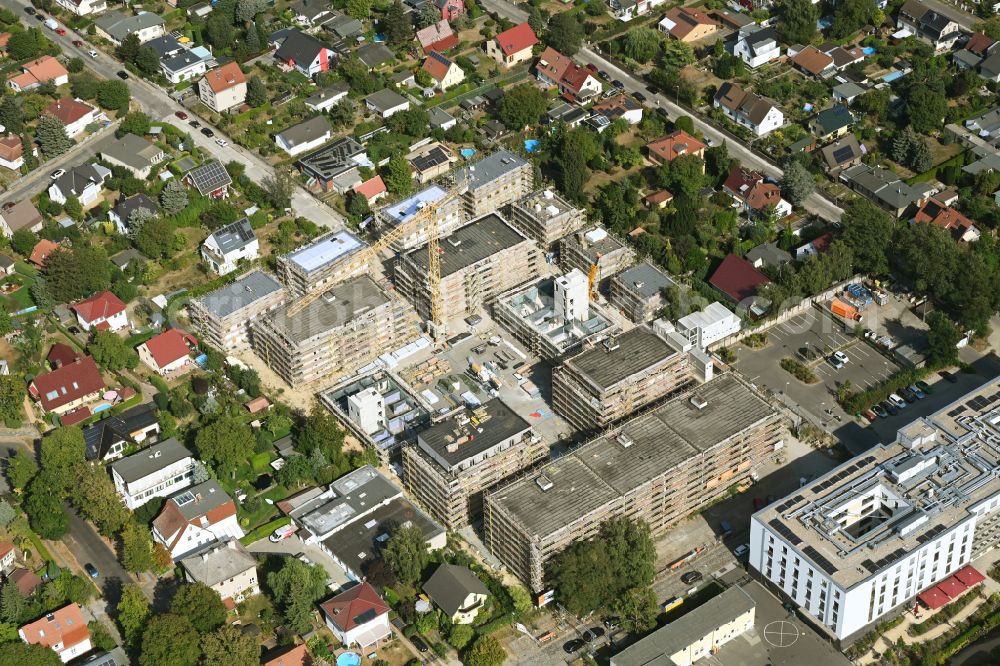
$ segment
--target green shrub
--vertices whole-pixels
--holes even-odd
[[[799,380],[807,384],[813,384],[818,382],[818,378],[812,370],[800,362],[787,356],[780,361],[780,366]]]
[[[251,466],[254,472],[258,474],[264,473],[268,470],[271,461],[270,452],[262,452],[254,455],[251,459]]]

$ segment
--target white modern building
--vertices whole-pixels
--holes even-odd
[[[767,63],[778,59],[781,55],[781,49],[777,32],[772,28],[767,28],[755,23],[746,26],[740,30],[733,48],[734,56],[741,58],[748,67],[755,68]]]
[[[131,456],[119,460],[111,464],[110,468],[115,488],[122,497],[127,508],[134,510],[154,497],[167,496],[191,485],[194,473],[195,463],[192,453],[173,437]]]
[[[967,564],[999,542],[1000,531],[1000,380],[994,380],[927,417],[920,418],[899,430],[894,441],[865,452],[752,516],[749,563],[756,574],[810,615],[834,637],[844,643],[870,629],[878,621],[912,607],[917,600],[934,608],[944,590],[965,589],[960,579],[978,575]]]
[[[374,387],[369,387],[347,398],[348,412],[350,418],[369,435],[373,434],[385,428],[386,424],[385,413],[385,400],[381,393]]]
[[[739,317],[719,302],[713,302],[700,311],[689,314],[679,319],[676,325],[677,330],[699,349],[705,349],[715,343],[739,332],[741,328],[741,321]]]
[[[236,270],[242,262],[252,262],[258,258],[259,248],[259,242],[247,217],[235,222],[220,229],[207,237],[200,247],[201,257],[207,262],[214,272],[220,275],[225,275]]]

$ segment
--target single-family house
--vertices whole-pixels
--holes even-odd
[[[349,92],[349,85],[343,81],[338,81],[310,96],[306,98],[304,103],[307,108],[317,112],[326,112],[346,98]]]
[[[318,115],[306,121],[290,127],[275,135],[275,141],[276,145],[290,155],[294,156],[316,148],[328,142],[332,137],[332,127],[326,115]]]
[[[791,56],[791,63],[803,72],[821,80],[827,78],[836,72],[833,58],[815,47],[810,45],[801,49]]]
[[[180,43],[176,37],[168,34],[149,40],[145,45],[149,47],[156,52],[161,61],[176,55],[184,50],[184,46]]]
[[[33,248],[29,258],[30,263],[40,268],[44,268],[47,258],[54,252],[60,250],[62,246],[54,242],[47,239],[41,239]]]
[[[598,102],[592,107],[592,111],[602,115],[612,122],[620,118],[624,118],[630,125],[637,125],[642,121],[643,113],[643,106],[633,98],[625,93],[620,93]]]
[[[364,197],[366,201],[370,206],[387,195],[387,189],[380,175],[376,175],[368,180],[358,184],[351,189],[358,195]]]
[[[359,48],[354,54],[360,62],[366,66],[371,72],[380,68],[387,63],[395,59],[396,54],[384,44],[380,43],[369,43]]]
[[[275,53],[274,58],[285,70],[296,69],[310,78],[321,72],[329,71],[334,63],[335,51],[315,37],[297,30],[292,30],[285,38]]]
[[[854,117],[846,105],[837,104],[818,113],[810,122],[810,129],[820,141],[827,141],[844,136],[855,121]]]
[[[84,102],[70,98],[61,98],[46,107],[43,112],[56,118],[64,125],[68,136],[74,138],[83,133],[87,125],[95,123],[98,110]]]
[[[0,166],[14,171],[19,170],[24,163],[24,145],[20,136],[15,134],[11,134],[6,136],[0,137]]]
[[[758,172],[741,166],[735,166],[723,185],[723,191],[732,196],[734,200],[741,205],[744,211],[750,214],[762,214],[772,208],[777,218],[781,219],[792,213],[792,205],[782,198],[780,187],[775,183],[765,180],[764,176]]]
[[[933,46],[936,52],[940,53],[952,50],[958,40],[963,34],[960,26],[957,22],[924,4],[921,0],[908,0],[901,7],[897,16],[897,27],[908,31],[923,41]]]
[[[212,160],[187,172],[184,177],[184,182],[188,185],[194,187],[204,196],[209,196],[216,199],[228,197],[228,188],[233,183],[228,172],[219,160]]]
[[[0,542],[0,571],[6,576],[12,569],[17,557],[17,550],[14,544],[6,541]]]
[[[421,67],[435,82],[435,87],[442,92],[462,82],[465,78],[465,71],[455,62],[450,60],[438,52],[432,51],[427,57]]]
[[[138,37],[140,43],[143,44],[165,34],[165,19],[153,12],[140,12],[135,15],[126,15],[119,11],[115,10],[106,13],[94,21],[97,35],[106,39],[116,46],[120,46],[129,35],[134,34]]]
[[[803,244],[795,249],[795,259],[798,261],[804,261],[809,257],[823,253],[828,250],[833,240],[833,236],[832,232],[825,232],[819,236]]]
[[[730,82],[724,82],[720,86],[714,98],[714,107],[722,110],[730,119],[749,130],[758,137],[763,136],[781,127],[784,123],[784,117],[783,113],[776,104],[754,93],[744,90],[740,85]]]
[[[85,455],[88,460],[110,462],[123,456],[127,448],[137,447],[141,444],[154,441],[161,431],[155,407],[151,402],[137,405],[117,414],[99,420],[83,429],[85,444]]]
[[[540,42],[528,22],[523,22],[496,35],[493,39],[488,41],[486,46],[487,54],[503,67],[508,68],[531,59],[533,47]]]
[[[457,119],[439,106],[435,106],[428,110],[430,129],[441,129],[445,131],[453,127],[457,124]]]
[[[335,10],[330,17],[323,23],[323,29],[340,40],[349,40],[362,36],[365,30],[364,24],[359,20],[353,17]]]
[[[211,53],[203,47],[196,47],[189,49],[184,49],[173,55],[160,59],[160,72],[173,84],[178,84],[185,81],[192,81],[204,75],[208,68],[208,63],[212,58]]]
[[[942,228],[950,232],[956,240],[967,243],[978,241],[981,236],[981,232],[973,221],[949,205],[947,205],[934,196],[925,201],[916,212],[914,216],[914,222],[931,224]]]
[[[295,21],[301,25],[308,27],[319,26],[334,16],[335,11],[329,0],[297,0],[289,5],[289,7],[295,15]]]
[[[926,184],[909,185],[903,181],[891,170],[880,167],[871,167],[863,162],[853,167],[843,170],[840,175],[840,180],[844,182],[852,189],[866,196],[899,219],[921,203],[929,194]]]
[[[12,275],[16,270],[16,261],[9,255],[0,253],[0,274],[5,275]]]
[[[756,296],[758,290],[771,282],[768,277],[757,269],[751,263],[735,254],[728,254],[709,279],[709,283],[733,302],[739,304],[750,304]],[[750,305],[752,312],[754,307]]]
[[[56,4],[77,16],[86,16],[102,12],[107,9],[107,4],[105,0],[56,0]]]
[[[391,89],[385,88],[368,95],[364,99],[366,107],[372,112],[377,114],[384,119],[389,117],[395,113],[410,109],[410,102],[403,96]]]
[[[8,82],[9,87],[18,92],[30,90],[46,82],[52,82],[56,87],[68,83],[68,70],[53,56],[47,55],[21,65],[22,74],[10,75]]]
[[[470,624],[475,621],[477,614],[485,605],[490,593],[483,583],[468,567],[443,563],[434,572],[422,588],[434,604],[440,608],[453,624]]]
[[[995,108],[982,114],[966,120],[965,125],[966,129],[983,139],[993,139],[1000,138],[1000,108]]]
[[[43,226],[43,217],[29,198],[16,202],[6,202],[0,209],[0,219],[3,234],[9,238],[16,230],[25,229],[37,233],[41,231]]]
[[[114,207],[108,211],[108,219],[114,223],[118,233],[125,235],[131,232],[130,224],[134,212],[141,209],[152,215],[158,214],[158,206],[150,197],[143,193],[139,193],[129,197],[121,198]]]
[[[845,105],[850,105],[856,99],[868,91],[866,88],[852,81],[848,81],[835,86],[832,91],[834,103],[835,102]]]
[[[645,196],[643,200],[647,207],[651,209],[665,209],[670,205],[674,198],[673,194],[667,190],[659,190],[657,191]]]
[[[247,80],[237,61],[232,61],[210,71],[199,81],[198,87],[200,100],[209,108],[219,113],[228,111],[243,104],[245,100],[247,91]]]
[[[163,497],[171,495],[191,485],[195,467],[195,460],[191,452],[172,437],[168,439],[112,463],[109,467],[116,490],[123,499],[127,508],[133,510],[156,497]]]
[[[362,181],[358,171],[361,166],[372,166],[363,146],[349,136],[338,139],[299,159],[298,166],[307,178],[309,187],[325,192],[335,191],[343,194]]]
[[[105,167],[95,164],[83,164],[67,170],[53,182],[48,189],[49,198],[62,206],[71,197],[75,197],[85,209],[97,204],[103,190],[104,183],[111,175],[111,171]]]
[[[119,138],[111,137],[104,144],[101,149],[101,158],[105,161],[125,168],[138,178],[144,180],[148,179],[154,166],[160,163],[166,157],[163,149],[143,138],[130,133]]]
[[[636,17],[649,13],[651,10],[665,2],[665,0],[608,0],[609,9],[612,15],[617,19],[623,22],[629,21]]]
[[[440,13],[442,19],[450,21],[454,20],[465,13],[466,10],[464,0],[429,0],[432,4]]]
[[[670,134],[646,145],[650,161],[657,165],[664,164],[684,155],[693,155],[703,160],[706,145],[683,130],[676,130]]]
[[[88,331],[94,330],[99,331],[117,331],[128,327],[128,322],[125,303],[109,290],[98,293],[91,297],[73,304],[71,308],[75,313],[79,324],[82,329]]]
[[[48,613],[37,620],[18,628],[18,635],[21,640],[30,645],[38,645],[53,650],[63,663],[67,663],[91,651],[93,647],[87,621],[79,605],[75,602]]]
[[[669,9],[658,25],[659,30],[673,39],[688,43],[694,43],[705,39],[715,34],[718,30],[718,24],[703,11],[691,7],[680,6]]]
[[[256,567],[256,560],[237,539],[230,538],[226,540],[217,542],[180,560],[180,564],[188,581],[203,583],[213,589],[229,608],[260,593]]]
[[[424,53],[428,54],[433,51],[444,52],[458,45],[459,41],[452,28],[447,20],[443,19],[416,32],[416,37]]]
[[[547,47],[540,56],[535,66],[536,76],[539,81],[558,88],[560,92],[567,96],[580,101],[599,95],[602,91],[602,85],[589,69],[579,66],[570,58],[560,53],[551,47]]]
[[[274,651],[268,651],[262,658],[262,666],[313,666],[314,663],[305,644],[300,644],[289,648],[279,648]]]
[[[45,413],[64,414],[85,404],[98,399],[105,388],[105,383],[93,358],[89,356],[83,356],[76,361],[51,371],[37,375],[28,386],[28,394],[38,401]]]
[[[433,142],[410,153],[407,157],[415,178],[421,183],[426,183],[447,173],[458,160],[457,156],[450,148],[439,142]]]
[[[361,582],[353,587],[321,603],[320,608],[327,626],[341,643],[349,648],[356,645],[363,649],[368,649],[382,640],[390,637],[392,632],[389,622],[389,606],[369,583]]]
[[[755,68],[778,59],[781,55],[781,50],[779,37],[775,29],[770,27],[764,27],[758,24],[751,23],[739,30],[733,48],[733,54],[741,59],[749,68]]]
[[[779,247],[776,242],[768,242],[757,246],[748,251],[744,258],[751,263],[754,268],[771,267],[777,267],[789,263],[792,259],[791,254]]]
[[[820,152],[826,172],[835,178],[844,170],[860,164],[865,151],[863,147],[852,133],[848,133],[834,142],[822,148]]]
[[[80,353],[73,347],[67,344],[58,342],[53,344],[46,358],[47,363],[51,369],[57,369],[63,366],[75,362],[81,358]]]
[[[166,548],[174,561],[180,560],[215,542],[243,538],[244,532],[238,523],[235,503],[216,480],[211,479],[176,493],[167,499],[161,512],[152,523],[152,539]]]
[[[201,246],[200,251],[202,257],[215,273],[219,275],[225,275],[237,270],[243,262],[255,261],[259,255],[259,242],[251,225],[248,218],[243,218],[237,221],[225,226],[208,236]]]
[[[140,263],[144,263],[150,260],[135,248],[128,248],[109,257],[109,261],[124,272],[133,262]]]

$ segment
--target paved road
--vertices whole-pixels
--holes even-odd
[[[70,519],[68,533],[62,538],[62,542],[67,545],[80,566],[91,563],[98,569],[99,577],[94,581],[106,597],[116,600],[119,596],[121,587],[125,584],[138,582],[121,566],[116,554],[97,533],[94,527],[79,517],[73,509],[67,504],[65,508]],[[81,575],[87,575],[80,570]]]
[[[253,181],[259,183],[273,174],[273,168],[258,156],[232,144],[222,147],[215,143],[215,138],[210,139],[175,117],[174,113],[184,108],[163,90],[135,76],[131,76],[127,81],[132,97],[151,118],[169,122],[182,130],[190,132],[196,144],[212,153],[224,163],[231,161],[242,162],[246,167],[246,174]],[[67,29],[67,35],[60,36],[45,28],[46,37],[58,43],[67,57],[81,57],[91,69],[104,78],[114,78],[123,68],[119,62],[99,50],[96,58],[89,57],[90,47],[84,36]],[[301,215],[322,226],[337,230],[344,227],[345,220],[340,214],[314,197],[301,187],[297,187],[292,198],[292,207],[296,215]],[[88,155],[85,151],[47,163],[39,170],[43,179],[56,168],[76,164],[93,154],[92,149]],[[29,25],[36,21],[23,13],[23,8],[31,4],[25,0],[0,0],[1,5],[22,16]],[[22,197],[26,188],[19,187],[0,195],[0,203]],[[84,48],[78,48],[72,44],[73,40],[84,40]],[[219,129],[215,129],[216,138],[228,138]]]
[[[726,140],[731,156],[737,159],[744,165],[776,178],[782,177],[782,170],[776,165],[750,150],[745,144],[725,135],[696,115],[674,103],[665,95],[652,93],[641,79],[622,69],[589,47],[585,47],[576,54],[576,59],[582,64],[591,65],[609,73],[613,79],[620,80],[629,92],[641,92],[648,99],[648,104],[666,108],[671,119],[683,116],[691,117],[695,125],[702,134],[711,139],[715,146]],[[843,210],[815,192],[805,203],[804,208],[813,214],[831,221],[839,221]],[[527,13],[506,0],[483,0],[483,4],[490,10],[516,22],[526,20]]]

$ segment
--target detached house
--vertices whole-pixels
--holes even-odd
[[[684,155],[693,155],[703,160],[706,145],[683,130],[676,130],[670,134],[646,145],[648,156],[651,162],[657,165],[663,164]]]
[[[597,103],[592,107],[592,111],[602,115],[612,122],[620,118],[623,118],[631,125],[639,124],[642,120],[643,114],[643,106],[629,95],[622,93],[601,101]]]
[[[101,393],[105,388],[105,383],[93,358],[89,356],[84,356],[74,362],[62,366],[50,372],[37,375],[28,386],[28,393],[39,402],[46,413],[64,414],[99,398]]]
[[[453,624],[470,624],[475,621],[477,614],[485,605],[489,592],[480,579],[467,567],[444,563],[439,566],[423,586],[423,590],[428,596],[451,620]]]
[[[235,503],[214,479],[186,489],[169,497],[165,503],[163,509],[152,525],[152,534],[154,541],[163,545],[175,561],[182,559],[217,541],[243,538],[244,532],[238,523]]]
[[[455,20],[466,12],[464,0],[429,0],[440,13],[442,19],[450,21]]]
[[[57,118],[65,127],[68,136],[74,138],[83,133],[87,125],[94,123],[98,112],[95,108],[81,101],[70,98],[61,98],[44,109],[44,113]]]
[[[398,112],[410,109],[410,102],[403,96],[391,89],[385,88],[368,95],[364,99],[366,107],[372,112],[377,114],[384,119]]]
[[[920,39],[934,47],[935,51],[939,53],[952,50],[962,34],[961,28],[958,23],[924,4],[921,0],[909,0],[900,8],[897,20],[897,27],[906,30]]]
[[[465,78],[465,72],[459,65],[437,52],[431,52],[422,65],[421,69],[429,75],[435,82],[435,87],[442,92],[462,82]]]
[[[323,112],[327,111],[347,97],[349,90],[349,86],[346,82],[340,81],[334,83],[329,86],[306,98],[305,102],[305,106],[310,109],[319,112]]]
[[[193,350],[197,350],[197,342],[194,337],[175,328],[171,328],[166,331],[155,336],[136,348],[141,362],[162,376],[166,376],[183,369],[191,363],[190,355]]]
[[[106,0],[56,0],[57,4],[65,9],[78,16],[85,16],[105,11],[107,8]]]
[[[191,485],[195,463],[192,454],[174,438],[170,438],[137,453],[113,462],[110,467],[112,477],[116,490],[123,499],[127,508],[133,510],[154,498],[167,496]]]
[[[920,204],[926,197],[925,185],[909,185],[903,181],[891,170],[880,167],[872,167],[863,163],[841,171],[840,179],[854,190],[868,197],[875,203],[899,218]]]
[[[117,331],[127,327],[128,323],[125,303],[110,291],[105,291],[70,306],[77,316],[77,321],[83,330],[88,331],[94,330],[99,331]]]
[[[424,53],[428,54],[433,51],[444,52],[458,45],[459,41],[447,20],[443,20],[417,31],[416,37]]]
[[[55,57],[47,55],[22,65],[22,73],[11,76],[8,80],[9,87],[18,92],[30,90],[46,82],[52,82],[56,87],[68,83],[68,71]]]
[[[856,121],[847,106],[841,105],[835,105],[818,113],[816,117],[810,121],[810,128],[814,135],[821,141],[826,141],[847,135],[850,126]]]
[[[165,156],[163,149],[141,137],[131,134],[126,134],[120,138],[110,138],[101,149],[101,156],[104,161],[125,168],[138,178],[144,180],[148,179],[153,167],[161,162]]]
[[[733,54],[741,59],[749,68],[755,68],[778,59],[781,55],[781,49],[777,32],[772,28],[766,28],[756,24],[749,24],[739,30],[733,49]]]
[[[822,148],[820,152],[827,173],[835,177],[844,170],[860,164],[862,158],[865,153],[862,146],[853,134],[849,133],[836,141]]]
[[[812,46],[807,46],[791,56],[791,63],[800,70],[818,79],[824,79],[833,75],[836,71],[833,58]],[[791,48],[789,52],[791,55]]]
[[[29,199],[24,199],[18,202],[9,202],[0,207],[0,225],[2,225],[2,231],[5,236],[11,237],[16,230],[27,229],[36,233],[41,232],[43,225],[43,218],[41,214]]]
[[[330,140],[332,136],[332,127],[326,115],[320,115],[288,128],[274,136],[276,145],[290,155],[294,156],[317,148]]]
[[[736,83],[725,82],[720,87],[714,98],[714,106],[723,110],[726,115],[737,123],[745,127],[758,137],[763,136],[781,127],[784,122],[784,117],[782,112],[776,105],[762,97],[744,90]]]
[[[219,160],[213,160],[187,172],[184,177],[184,182],[188,185],[196,188],[202,195],[217,199],[228,197],[228,188],[232,183],[231,177]]]
[[[583,101],[600,94],[602,90],[602,86],[589,69],[579,66],[570,58],[563,55],[551,47],[547,47],[540,56],[535,66],[537,79],[544,83],[557,87],[562,94],[576,100]]]
[[[111,176],[111,170],[96,164],[84,164],[69,169],[52,183],[48,189],[49,198],[62,206],[71,197],[75,197],[85,209],[97,204],[103,189],[104,182]]]
[[[184,558],[179,562],[188,580],[205,584],[218,594],[226,606],[230,608],[260,592],[254,556],[237,539],[228,539],[217,543]]]
[[[108,213],[108,217],[115,225],[116,229],[119,233],[124,235],[130,233],[130,224],[133,213],[137,210],[142,209],[146,211],[151,215],[155,215],[158,211],[156,203],[145,194],[140,193],[130,197],[121,199]]]
[[[128,16],[116,10],[104,14],[95,21],[96,34],[110,41],[113,45],[118,46],[131,34],[135,34],[141,44],[165,35],[165,20],[154,12],[141,12],[133,16]]]
[[[487,53],[492,58],[500,65],[508,68],[531,59],[533,47],[540,42],[529,24],[524,22],[500,33],[487,43],[486,47]]]
[[[392,633],[388,618],[390,607],[369,583],[363,582],[321,603],[320,607],[327,626],[339,641],[347,647],[358,646],[363,649],[376,645],[379,641],[390,637]]]
[[[666,0],[608,0],[609,9],[614,17],[619,20],[625,22],[629,21],[635,17],[647,14],[654,8],[662,4]]]
[[[981,233],[972,220],[950,206],[946,205],[936,198],[931,197],[919,208],[914,216],[914,222],[921,223],[928,223],[942,228],[950,232],[957,241],[969,243],[977,241],[981,238]]]
[[[760,214],[773,207],[777,219],[783,218],[792,213],[792,205],[782,198],[780,190],[777,184],[765,180],[763,175],[756,171],[737,166],[733,170],[723,185],[723,190],[732,197],[749,214]]]
[[[20,136],[12,134],[8,136],[0,137],[0,166],[4,167],[11,170],[19,170],[24,163],[24,145]]]
[[[247,262],[255,260],[259,255],[259,242],[247,217],[223,227],[206,238],[201,247],[201,256],[211,267],[213,271],[220,275],[225,275],[234,271],[238,268],[241,262]]]
[[[298,0],[288,6],[294,12],[296,22],[307,27],[317,26],[333,18],[335,12],[329,0]]]
[[[160,69],[163,75],[173,84],[178,84],[184,81],[192,81],[207,72],[208,63],[212,58],[212,54],[203,47],[197,47],[190,49],[182,49],[174,55],[161,58],[160,63]]]
[[[160,428],[155,407],[152,403],[145,403],[133,407],[118,414],[104,418],[82,430],[86,446],[85,454],[87,459],[105,462],[115,460],[123,456],[126,448],[154,440],[160,434]]]
[[[204,78],[199,81],[198,87],[200,100],[212,110],[220,113],[225,112],[244,103],[247,91],[247,80],[238,63],[233,61],[222,66],[207,72]]]
[[[281,67],[287,70],[296,69],[310,78],[321,72],[329,71],[334,64],[335,52],[328,46],[316,38],[298,30],[292,30],[285,38],[281,45],[276,51],[274,57]]]
[[[658,27],[660,31],[679,41],[690,43],[702,40],[716,33],[718,29],[718,24],[704,12],[690,7],[674,7],[667,11],[665,17],[659,22]]]
[[[79,605],[74,602],[19,628],[18,635],[23,642],[32,645],[38,645],[53,650],[63,663],[67,663],[93,650],[90,633],[87,622]]]

